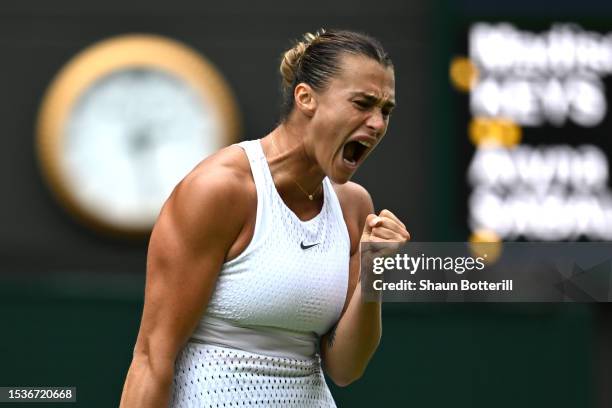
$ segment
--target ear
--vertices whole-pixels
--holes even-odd
[[[314,91],[308,84],[304,83],[299,83],[294,90],[294,102],[295,108],[309,117],[313,116],[316,110],[317,104],[316,96]]]

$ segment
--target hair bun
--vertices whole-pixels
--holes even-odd
[[[297,70],[300,62],[308,47],[322,35],[326,31],[322,29],[313,34],[311,33],[305,33],[303,36],[303,40],[298,42],[290,49],[284,53],[280,67],[280,71],[284,87],[291,87],[295,79]]]

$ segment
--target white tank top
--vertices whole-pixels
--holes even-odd
[[[350,251],[350,240],[337,196],[328,178],[323,179],[323,205],[319,214],[307,221],[300,220],[284,203],[277,191],[259,140],[239,143],[248,157],[257,193],[257,208],[254,232],[251,242],[239,256],[223,264],[218,277],[217,284],[206,311],[192,337],[193,341],[277,356],[296,357],[312,356],[316,351],[317,338],[328,331],[339,318],[346,298]]]

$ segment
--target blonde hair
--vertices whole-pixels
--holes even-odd
[[[306,83],[317,91],[323,91],[333,77],[339,74],[341,70],[341,55],[347,53],[355,55],[361,55],[375,60],[385,67],[393,67],[391,59],[377,40],[365,34],[343,30],[329,30],[321,29],[313,33],[305,33],[302,40],[295,43],[290,49],[283,53],[280,65],[280,71],[282,82],[283,101],[281,111],[281,121],[285,120],[293,109],[294,103],[293,91],[298,83]]]
[[[281,61],[280,70],[283,87],[291,87],[295,79],[299,64],[308,47],[320,37],[325,31],[324,29],[320,29],[313,34],[309,32],[303,35],[303,40],[298,42],[290,49],[285,52]]]

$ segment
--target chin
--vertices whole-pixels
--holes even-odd
[[[328,175],[328,178],[335,184],[344,184],[350,181],[353,175],[354,174],[351,174],[347,175]]]

